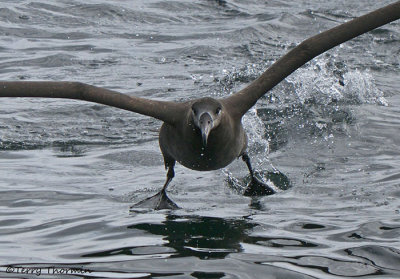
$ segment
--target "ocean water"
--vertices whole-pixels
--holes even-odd
[[[68,100],[0,98],[0,278],[369,278],[400,278],[400,90],[400,22],[397,21],[341,45],[315,59],[290,76],[262,98],[243,120],[250,141],[249,152],[259,176],[278,191],[269,197],[250,198],[242,195],[248,177],[246,165],[239,159],[223,170],[208,172],[192,171],[177,164],[175,177],[169,188],[169,195],[182,209],[171,211],[129,211],[129,206],[161,189],[166,175],[158,145],[159,121],[140,115],[96,104]],[[351,19],[388,4],[393,1],[263,1],[255,0],[143,1],[65,0],[55,1],[1,0],[0,5],[0,80],[60,80],[79,81],[137,96],[161,100],[182,101],[205,96],[222,97],[237,91],[256,78],[271,64],[304,39]]]

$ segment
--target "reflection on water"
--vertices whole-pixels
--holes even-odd
[[[186,220],[179,216],[168,215],[165,222],[161,225],[141,224],[131,226],[130,229],[140,229],[156,235],[163,235],[167,241],[166,245],[172,248],[176,251],[175,257],[183,257],[194,256],[201,259],[206,259],[223,258],[231,253],[236,253],[241,251],[240,243],[247,237],[246,231],[254,226],[246,222],[246,220],[232,220],[209,217],[197,217]]]
[[[277,191],[275,195],[251,198],[241,195],[249,179],[246,165],[239,159],[222,171],[196,172],[177,166],[176,176],[170,186],[170,195],[183,209],[172,211],[129,213],[130,205],[159,190],[166,176],[157,141],[161,123],[151,118],[99,105],[75,101],[53,100],[0,99],[0,278],[134,278],[400,278],[400,176],[398,127],[400,123],[399,74],[399,23],[395,22],[343,45],[309,63],[269,92],[242,120],[249,138],[249,151],[256,174]],[[277,1],[149,1],[47,1],[17,1],[5,0],[0,3],[0,80],[68,80],[85,82],[138,96],[169,101],[179,101],[208,96],[221,97],[236,91],[255,78],[289,49],[305,38],[352,18],[382,6],[391,1],[368,1],[368,6],[358,1],[304,1],[300,4]],[[41,275],[21,271],[21,267],[41,268]],[[75,268],[73,275],[64,273]]]
[[[398,238],[400,233],[400,228],[380,223],[371,223],[363,225],[357,232],[333,233],[342,230],[335,226],[327,227],[321,224],[296,222],[287,227],[287,232],[279,236],[275,235],[270,225],[261,225],[248,218],[228,218],[189,216],[166,214],[161,220],[151,223],[138,216],[130,216],[140,222],[126,227],[132,237],[126,240],[125,246],[114,249],[103,250],[98,246],[99,252],[79,255],[82,261],[78,264],[53,263],[48,265],[40,264],[15,264],[14,267],[42,268],[45,273],[48,267],[88,270],[87,278],[106,275],[113,278],[147,278],[147,276],[171,278],[178,276],[191,276],[195,278],[221,278],[251,274],[251,278],[256,278],[267,272],[271,277],[286,278],[328,278],[336,276],[350,277],[372,275],[396,276],[399,270],[400,250],[389,246],[369,245],[363,244],[360,235],[367,239],[377,235],[388,240]],[[332,250],[331,244],[321,242],[317,235],[330,234],[330,242],[343,243],[347,241],[353,242],[353,248],[337,249]],[[161,244],[146,240],[146,236],[161,236]],[[331,251],[330,255],[319,255],[323,250]],[[296,238],[293,232],[304,237]]]
[[[190,217],[186,218],[181,216],[167,215],[166,220],[159,224],[143,223],[128,226],[128,229],[137,231],[139,230],[146,234],[157,235],[162,236],[165,243],[158,253],[166,253],[171,254],[171,257],[188,257],[193,256],[202,259],[214,259],[223,258],[231,253],[236,253],[241,251],[241,247],[240,243],[246,238],[248,229],[251,229],[254,225],[249,223],[244,220],[226,219],[211,217]],[[105,251],[93,254],[83,255],[83,257],[106,257],[110,255],[122,254],[125,255],[151,254],[156,253],[157,248],[147,247],[125,247],[124,249],[118,250]]]
[[[19,235],[33,232],[57,231],[51,234],[46,234],[47,244],[54,248],[64,243],[70,245],[74,242],[78,243],[75,253],[64,257],[65,263],[57,261],[46,264],[26,263],[13,263],[14,267],[22,266],[35,267],[79,268],[91,271],[89,277],[101,276],[105,274],[111,278],[145,278],[149,275],[170,278],[180,275],[192,276],[196,278],[224,278],[224,276],[244,276],[250,272],[254,279],[266,272],[279,278],[322,278],[330,276],[398,275],[399,269],[400,250],[391,245],[397,243],[400,235],[400,227],[378,222],[363,223],[358,227],[351,226],[347,229],[340,227],[340,222],[333,219],[334,215],[328,213],[319,223],[315,223],[318,218],[316,214],[309,219],[315,222],[299,221],[308,217],[283,218],[285,210],[280,213],[266,212],[251,216],[223,218],[219,217],[191,215],[178,215],[171,213],[154,213],[134,214],[120,220],[108,220],[104,213],[88,218],[53,223],[32,227],[27,231],[20,229],[12,233]],[[2,222],[1,235],[7,235],[5,228],[21,226],[29,220],[20,220],[20,222]],[[58,253],[70,252],[68,248],[61,248]],[[26,204],[18,208],[25,209],[33,205]],[[98,251],[85,254],[86,249]],[[101,243],[105,244],[114,248],[102,247]],[[123,208],[118,212],[115,216],[124,212]],[[94,246],[89,242],[91,234]],[[3,276],[7,266],[3,264]],[[280,219],[281,224],[274,223]],[[50,241],[57,238],[58,242]],[[76,265],[67,260],[75,261]],[[379,242],[383,245],[373,244]],[[293,211],[286,209],[288,213]],[[41,250],[35,249],[37,253]]]

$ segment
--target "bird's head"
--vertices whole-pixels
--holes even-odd
[[[221,103],[217,100],[210,98],[203,98],[196,101],[192,104],[191,109],[191,117],[195,126],[199,129],[201,133],[203,146],[206,147],[209,135],[211,131],[217,127],[221,122],[222,117],[223,113],[223,107]]]

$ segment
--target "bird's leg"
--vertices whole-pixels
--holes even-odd
[[[157,193],[157,194],[150,197],[131,206],[131,210],[133,208],[152,208],[156,210],[167,209],[176,209],[180,208],[167,196],[167,194],[166,190],[169,184],[172,180],[175,175],[174,169],[174,165],[170,165],[169,167],[168,165],[167,179],[163,187],[160,192]]]
[[[255,177],[250,161],[250,159],[247,153],[242,154],[242,159],[246,164],[249,170],[251,178],[251,180],[246,189],[244,193],[245,196],[254,196],[271,195],[275,193],[275,191],[270,187],[266,184]]]

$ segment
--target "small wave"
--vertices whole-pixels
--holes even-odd
[[[69,66],[74,65],[78,63],[75,58],[75,57],[71,55],[61,54],[58,54],[54,55],[50,55],[42,57],[32,58],[21,60],[20,59],[1,63],[0,67],[4,68],[11,67],[34,67],[39,66],[45,68]]]

